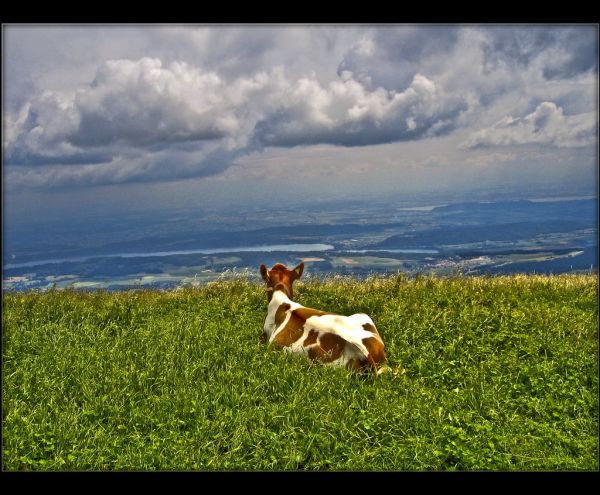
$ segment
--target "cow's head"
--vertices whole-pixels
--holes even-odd
[[[291,300],[293,297],[293,292],[292,283],[301,277],[304,267],[304,263],[301,263],[291,271],[284,265],[280,263],[276,263],[269,271],[263,263],[260,267],[260,273],[267,284],[268,300],[270,301],[274,292],[282,289]]]

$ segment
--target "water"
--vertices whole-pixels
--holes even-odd
[[[344,252],[355,253],[380,252],[394,253],[421,254],[439,254],[439,250],[429,249],[365,249],[361,250],[344,250]]]
[[[92,259],[105,258],[128,258],[161,257],[177,255],[198,254],[216,254],[242,252],[273,252],[277,251],[300,252],[325,251],[334,249],[334,246],[327,244],[316,243],[314,244],[289,244],[241,247],[184,250],[176,251],[165,251],[145,253],[122,253],[102,255],[96,255],[81,257],[76,257],[57,259],[39,260],[20,263],[11,263],[4,265],[4,269],[30,267],[51,264],[55,264],[67,262],[80,262]]]

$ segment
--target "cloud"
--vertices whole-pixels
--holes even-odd
[[[387,90],[381,87],[370,90],[346,72],[342,78],[323,86],[314,76],[291,80],[281,67],[232,80],[183,62],[173,62],[166,66],[158,59],[148,57],[137,60],[109,60],[100,66],[93,80],[88,86],[66,94],[46,91],[27,102],[16,117],[6,116],[5,156],[7,165],[37,167],[78,164],[86,167],[76,171],[71,168],[56,169],[51,172],[29,172],[31,184],[43,184],[42,177],[46,176],[49,184],[82,184],[87,180],[92,184],[153,179],[177,178],[219,172],[228,165],[221,159],[219,168],[205,158],[223,150],[222,156],[232,157],[267,146],[286,147],[324,143],[346,146],[360,146],[440,135],[452,129],[453,121],[466,106],[461,99],[444,93],[434,82],[422,75],[416,74],[409,87],[400,92]],[[172,151],[172,159],[165,160],[166,149]],[[156,173],[159,160],[161,173]],[[120,165],[125,170],[116,173]]]
[[[132,153],[115,156],[110,162],[98,164],[83,164],[78,166],[60,165],[41,167],[10,167],[5,170],[5,180],[15,188],[65,188],[114,184],[159,182],[211,176],[218,174],[228,168],[239,155],[236,151],[229,151],[222,148],[217,148],[212,151],[204,152],[177,151],[170,149],[150,153],[146,152]]]
[[[551,29],[546,26],[535,25],[524,28],[519,26],[498,26],[488,27],[484,29],[489,35],[485,47],[485,65],[488,70],[495,70],[501,65],[510,65],[517,69],[528,69],[532,68],[540,73],[544,79],[550,80],[568,78],[595,69],[597,64],[597,28],[591,25],[571,26],[555,26]]]
[[[595,143],[596,116],[588,111],[595,104],[597,39],[594,26],[399,26],[365,27],[301,26],[145,27],[43,28],[7,27],[6,85],[8,97],[4,115],[4,157],[10,185],[49,187],[171,180],[219,174],[241,156],[270,148],[311,147],[322,143],[336,147],[361,147],[445,136],[457,130],[470,134],[461,148],[534,144],[577,148]]]
[[[467,106],[460,98],[445,94],[433,81],[420,74],[415,75],[409,87],[400,92],[387,90],[381,87],[369,90],[361,82],[354,80],[352,72],[344,71],[341,75],[342,80],[334,81],[324,88],[314,79],[303,78],[291,85],[279,104],[276,112],[257,123],[255,137],[261,144],[280,147],[301,145],[330,144],[346,146],[360,146],[429,137],[443,134],[453,128],[453,123],[457,116]]]
[[[174,62],[165,68],[159,59],[143,58],[137,61],[123,60],[106,61],[99,69],[93,82],[86,88],[67,96],[46,92],[28,103],[26,113],[10,123],[9,139],[32,154],[61,142],[79,148],[86,148],[116,145],[143,147],[168,142],[195,142],[242,138],[245,144],[250,134],[259,145],[288,146],[321,143],[329,143],[352,146],[415,138],[428,133],[435,134],[447,129],[447,123],[466,107],[460,98],[445,94],[433,81],[420,74],[415,75],[409,87],[399,92],[378,87],[371,91],[345,71],[340,79],[323,86],[314,76],[291,81],[280,68],[227,82],[215,72],[207,72],[182,62]],[[80,153],[73,147],[73,154]]]
[[[95,78],[89,86],[65,97],[56,93],[46,92],[29,104],[27,120],[21,119],[24,136],[21,144],[28,148],[64,141],[79,147],[105,146],[116,144],[134,146],[144,146],[164,142],[195,141],[212,140],[235,134],[239,127],[235,106],[261,84],[260,76],[257,81],[248,81],[243,86],[244,94],[233,94],[241,85],[227,85],[215,72],[206,72],[185,63],[173,63],[168,67],[163,67],[159,59],[143,58],[137,61],[125,60],[113,60],[105,62],[98,70]]]
[[[274,92],[281,76],[277,70],[227,82],[217,74],[182,62],[174,62],[165,67],[159,59],[143,58],[136,61],[126,60],[107,61],[100,66],[93,81],[85,87],[66,94],[46,90],[25,104],[16,116],[5,115],[4,153],[6,165],[22,168],[7,176],[12,179],[22,173],[21,185],[53,185],[115,183],[130,181],[165,180],[218,173],[230,164],[225,158],[231,160],[246,148],[254,123],[262,114],[267,95]],[[64,165],[81,165],[78,170]],[[25,171],[26,165],[37,170]]]
[[[338,75],[349,70],[355,79],[370,89],[381,86],[391,90],[400,90],[408,86],[416,74],[421,74],[433,81],[445,94],[458,95],[469,105],[467,111],[462,112],[458,124],[462,126],[478,125],[482,119],[498,120],[495,111],[518,112],[534,98],[538,103],[545,100],[560,101],[567,113],[581,113],[581,101],[589,103],[597,91],[595,87],[597,63],[597,29],[593,26],[383,26],[368,31],[370,43],[376,48],[366,53],[359,41],[345,54],[338,67]]]
[[[482,129],[472,134],[461,146],[466,149],[489,146],[503,146],[533,144],[547,145],[566,148],[588,146],[596,143],[597,131],[597,116],[595,112],[569,116],[565,116],[562,108],[551,102],[543,102],[531,113],[521,118],[508,116],[505,117],[490,127]]]
[[[339,76],[345,71],[351,71],[356,79],[371,88],[379,86],[391,89],[398,89],[407,87],[417,73],[422,73],[430,77],[436,72],[435,68],[441,65],[444,59],[456,44],[459,28],[448,26],[383,26],[369,29],[344,55],[337,68]]]

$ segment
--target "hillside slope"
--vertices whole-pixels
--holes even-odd
[[[374,380],[327,367],[312,365],[303,359],[267,350],[258,339],[266,312],[265,288],[245,280],[214,282],[202,288],[167,291],[11,293],[3,295],[3,469],[8,470],[298,470],[598,470],[598,308],[596,275],[518,276],[490,278],[409,278],[399,276],[358,280],[340,277],[299,283],[295,291],[298,303],[344,314],[364,311],[372,316],[384,340],[391,371]]]

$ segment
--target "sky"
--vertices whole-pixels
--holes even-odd
[[[512,191],[521,196],[596,194],[598,130],[598,26],[590,25],[41,25],[4,24],[3,29],[3,191],[6,221],[16,223],[39,219],[74,219],[88,215],[209,206],[216,208],[255,206],[276,208],[278,204],[350,198],[403,197],[418,194]]]

